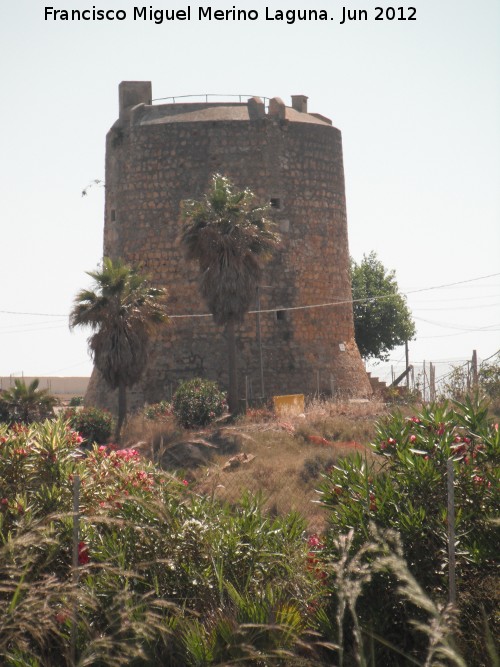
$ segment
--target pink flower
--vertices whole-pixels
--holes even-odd
[[[89,563],[90,559],[88,547],[85,542],[81,541],[78,545],[78,565],[85,565]]]
[[[116,456],[125,461],[138,460],[140,456],[138,451],[134,449],[117,449],[116,452]]]
[[[22,448],[20,448],[14,450],[14,454],[21,456],[27,456],[28,453],[26,449]]]
[[[315,533],[308,538],[308,545],[310,548],[321,549],[322,549],[324,545],[322,543],[319,538]]]
[[[485,484],[489,489],[491,486],[491,482],[486,480],[482,477],[478,475],[475,475],[472,479],[473,483],[478,484]]]
[[[184,486],[188,486],[189,482],[185,479],[184,480],[183,478],[182,483]]]
[[[55,619],[57,623],[61,624],[61,625],[65,623],[69,616],[69,615],[66,611],[60,610],[62,611],[58,611],[55,615]]]
[[[416,440],[416,436],[412,434],[409,439],[411,443],[414,443]]]
[[[311,550],[307,556],[307,566],[308,570],[312,571],[317,578],[322,581],[326,578],[326,574],[319,566],[319,561],[317,557],[317,551],[321,550],[324,546],[317,535],[313,533],[308,539],[308,545]]]

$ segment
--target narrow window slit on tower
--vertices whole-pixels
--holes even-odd
[[[281,209],[281,199],[279,198],[271,198],[270,200],[270,204],[271,208],[277,209]]]
[[[116,213],[115,209],[111,209],[111,220],[113,223],[116,219]]]
[[[285,321],[286,319],[286,311],[284,310],[277,310],[276,313],[276,320],[279,321]]]

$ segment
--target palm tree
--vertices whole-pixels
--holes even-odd
[[[54,416],[53,409],[58,400],[49,393],[48,389],[38,389],[39,383],[39,379],[34,379],[30,384],[26,384],[25,380],[15,379],[13,387],[1,393],[0,398],[0,420],[11,422],[29,423],[46,419]]]
[[[115,434],[116,442],[120,439],[121,429],[127,413],[126,389],[139,380],[147,361],[148,353],[148,341],[153,331],[168,319],[163,302],[166,296],[165,290],[152,287],[147,279],[131,267],[126,265],[120,259],[114,262],[109,258],[104,258],[102,268],[88,274],[95,281],[93,289],[83,289],[76,295],[70,317],[70,328],[77,326],[89,326],[94,333],[88,339],[90,351],[96,366],[109,386],[113,389],[118,388],[118,416]]]
[[[238,404],[235,325],[242,321],[254,298],[261,276],[263,262],[279,244],[281,238],[274,230],[274,224],[266,216],[269,207],[257,206],[255,197],[249,189],[237,192],[229,179],[219,174],[214,174],[208,191],[201,200],[188,200],[183,202],[183,216],[185,224],[181,239],[187,259],[198,261],[200,274],[200,292],[213,316],[216,324],[225,326],[228,345],[229,379],[228,404],[231,412],[238,412]]]

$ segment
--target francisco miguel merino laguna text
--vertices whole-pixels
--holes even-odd
[[[152,6],[134,7],[131,15],[134,21],[138,20],[151,21],[158,24],[169,21],[189,21],[195,17],[200,21],[206,20],[225,21],[255,21],[260,18],[259,11],[252,9],[246,10],[238,9],[234,6],[230,9],[215,9],[209,6],[196,8],[197,12],[191,10],[191,6],[187,5],[184,9],[156,9]],[[73,21],[123,21],[127,19],[127,11],[120,9],[110,9],[106,10],[97,8],[78,10],[59,9],[46,6],[44,10],[44,20]],[[290,10],[272,9],[266,6],[263,18],[269,20],[286,21],[289,25],[298,21],[325,21],[329,19],[327,11],[310,9],[296,10]]]

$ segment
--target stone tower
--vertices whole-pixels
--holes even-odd
[[[130,391],[130,403],[135,406],[168,398],[179,381],[200,375],[227,385],[227,359],[223,330],[213,323],[197,290],[197,264],[186,262],[179,244],[181,200],[203,196],[215,171],[227,176],[240,188],[249,187],[263,204],[268,201],[284,242],[265,270],[265,276],[255,300],[255,312],[248,314],[238,332],[240,396],[253,396],[317,392],[358,397],[372,394],[368,379],[354,339],[341,134],[325,116],[307,111],[307,96],[292,96],[292,107],[288,107],[278,98],[270,99],[268,107],[256,96],[244,102],[217,102],[152,104],[151,82],[129,82],[119,85],[119,117],[107,135],[104,255],[135,265],[140,264],[156,285],[168,288],[171,324],[152,345],[150,361],[141,381]],[[86,402],[113,408],[116,402],[97,372],[93,373]]]

